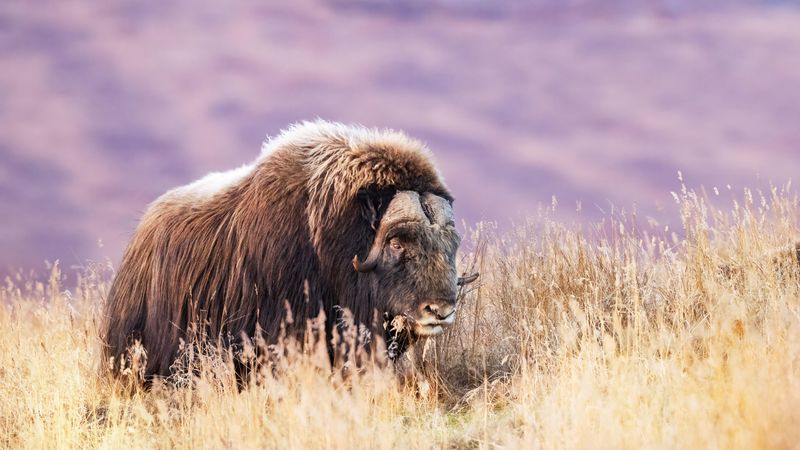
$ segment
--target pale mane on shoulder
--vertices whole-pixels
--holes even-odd
[[[342,159],[331,158],[336,157],[357,160],[357,153],[375,146],[386,148],[400,148],[410,150],[424,158],[431,158],[431,153],[423,143],[409,137],[404,133],[388,129],[381,130],[320,120],[295,123],[274,137],[269,138],[262,144],[260,156],[254,162],[229,171],[212,172],[197,180],[169,191],[156,201],[167,200],[201,201],[206,200],[238,184],[255,171],[258,165],[266,160],[278,149],[293,147],[307,152],[307,164],[316,185],[331,182],[336,185],[336,180],[324,179],[336,174],[331,172],[331,161],[341,165]],[[343,182],[353,181],[344,177],[338,180],[339,188]],[[352,195],[351,192],[339,192],[344,195]],[[374,167],[379,172],[381,167]],[[350,175],[358,176],[351,171]]]
[[[253,172],[255,167],[253,164],[248,164],[232,170],[221,172],[212,172],[197,180],[189,184],[175,188],[166,193],[160,200],[169,198],[174,200],[183,199],[189,201],[205,200],[210,198],[217,194],[225,191],[229,188],[236,185]]]

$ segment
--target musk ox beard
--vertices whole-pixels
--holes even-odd
[[[199,329],[209,338],[260,334],[269,344],[286,332],[287,314],[292,315],[290,333],[301,333],[307,321],[324,313],[329,337],[341,312],[347,310],[355,323],[377,333],[387,333],[374,320],[381,316],[388,323],[410,323],[401,342],[439,333],[455,319],[457,286],[475,278],[457,278],[455,256],[461,239],[455,229],[451,195],[424,145],[400,133],[319,121],[295,125],[265,143],[256,162],[229,172],[211,174],[194,183],[169,191],[150,205],[130,241],[107,298],[103,331],[105,359],[113,371],[130,357],[129,348],[135,343],[146,351],[145,377],[168,376],[182,343]]]

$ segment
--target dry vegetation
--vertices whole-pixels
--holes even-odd
[[[543,217],[500,237],[488,226],[480,226],[466,239],[473,251],[464,257],[465,265],[476,264],[483,274],[478,286],[463,297],[456,327],[414,354],[421,373],[416,384],[401,387],[389,369],[370,367],[347,379],[326,367],[324,352],[286,350],[274,370],[261,372],[262,382],[237,390],[226,354],[207,349],[184,358],[197,370],[183,372],[183,381],[128,393],[98,374],[98,317],[111,274],[96,267],[86,270],[75,289],[64,291],[57,269],[48,284],[9,279],[0,292],[0,448],[436,448],[790,448],[800,442],[800,289],[796,258],[788,250],[798,235],[798,199],[786,187],[762,195],[747,193],[725,213],[709,207],[705,199],[685,190],[676,194],[685,228],[676,235],[662,228],[656,237],[636,227],[635,217],[614,220],[590,229],[569,228]]]

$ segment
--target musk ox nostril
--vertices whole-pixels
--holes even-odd
[[[444,319],[448,317],[455,311],[455,306],[451,302],[443,301],[438,302],[434,302],[426,304],[422,308],[424,313],[431,315],[439,319]]]

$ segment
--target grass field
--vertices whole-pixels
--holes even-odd
[[[158,385],[148,391],[123,392],[120,386],[99,375],[99,312],[112,275],[109,267],[96,265],[85,270],[74,290],[63,290],[57,267],[49,281],[7,280],[0,292],[0,448],[495,448],[794,448],[800,443],[800,286],[796,257],[789,251],[800,233],[798,199],[788,186],[763,193],[746,191],[724,211],[710,207],[708,199],[685,189],[674,196],[681,208],[682,230],[669,230],[625,216],[591,227],[566,226],[549,219],[550,211],[509,233],[497,234],[491,225],[480,225],[467,235],[463,265],[474,265],[482,274],[480,282],[462,298],[456,325],[443,336],[417,347],[413,355],[418,374],[414,382],[402,385],[388,368],[369,367],[346,379],[327,368],[324,352],[287,350],[279,370],[263,373],[264,381],[239,391],[225,355],[210,350],[187,358],[198,371],[191,383]],[[709,193],[717,204],[725,194]]]

